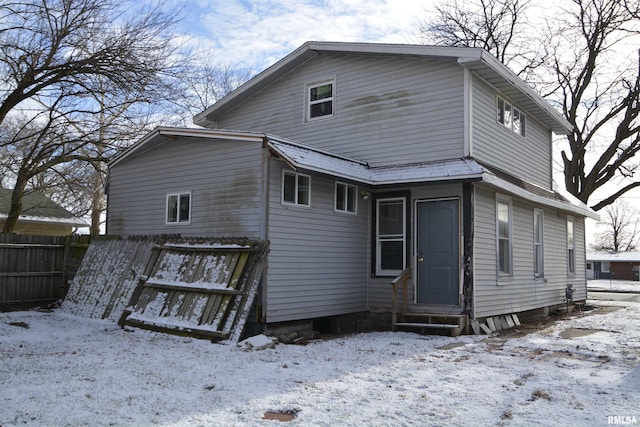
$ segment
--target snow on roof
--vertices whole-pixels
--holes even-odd
[[[37,191],[29,191],[24,194],[22,201],[22,212],[18,220],[22,222],[63,225],[77,227],[88,227],[89,225],[86,221],[73,215],[73,214],[56,203],[44,194]],[[12,189],[0,189],[0,220],[6,220],[11,206]]]
[[[586,259],[589,261],[603,261],[626,262],[640,262],[640,251],[616,252],[608,252],[595,251],[591,252],[586,252]]]
[[[395,166],[371,167],[365,162],[331,153],[266,134],[268,146],[292,167],[325,174],[370,185],[382,185],[460,180],[481,180],[500,189],[535,203],[553,207],[582,216],[598,218],[597,214],[582,203],[578,204],[554,191],[546,190],[535,190],[536,186],[523,182],[519,184],[504,179],[506,174],[497,175],[495,170],[482,165],[473,159],[461,158]]]
[[[464,158],[405,165],[381,167],[371,167],[365,162],[341,156],[270,136],[268,136],[268,145],[272,149],[293,167],[331,175],[371,185],[391,184],[458,179],[480,179],[484,170],[478,163],[471,159]]]

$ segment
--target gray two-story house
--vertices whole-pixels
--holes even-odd
[[[107,233],[133,235],[178,233],[184,236],[239,236],[268,240],[271,244],[258,303],[260,322],[270,324],[360,313],[391,312],[393,279],[405,272],[406,290],[397,292],[406,312],[451,315],[472,319],[549,308],[564,303],[567,284],[573,285],[575,302],[586,299],[584,218],[596,215],[586,207],[554,191],[552,175],[552,135],[568,133],[570,124],[519,78],[487,52],[480,49],[378,44],[308,42],[194,118],[200,129],[157,128],[109,164]]]

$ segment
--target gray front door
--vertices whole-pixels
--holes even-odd
[[[417,202],[416,216],[417,224],[417,249],[416,253],[417,263],[417,303],[424,304],[459,305],[459,244],[460,239],[459,212],[459,199],[443,199],[445,200],[423,201]]]

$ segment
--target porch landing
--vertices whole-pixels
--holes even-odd
[[[454,314],[427,312],[411,311],[407,311],[400,314],[399,319],[396,316],[392,321],[392,330],[404,329],[419,330],[424,334],[432,333],[433,334],[448,334],[453,337],[468,333],[468,316],[464,314]]]
[[[411,268],[407,268],[391,282],[392,288],[392,317],[391,322],[393,331],[400,329],[418,329],[422,333],[449,333],[450,336],[458,336],[463,333],[469,334],[469,322],[468,315],[459,312],[459,308],[450,307],[446,310],[439,310],[432,307],[408,304],[408,282],[411,276]],[[398,296],[400,289],[402,292],[401,309],[398,311]]]

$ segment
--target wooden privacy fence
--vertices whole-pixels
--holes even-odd
[[[213,340],[239,340],[261,280],[268,242],[241,238],[187,238],[156,236],[136,236],[133,240],[93,241],[62,305],[62,310],[75,315],[117,321],[121,324],[170,333],[207,338]]]
[[[52,236],[25,235],[9,234],[0,234],[0,308],[4,308],[51,302],[64,298],[68,287],[68,283],[74,276],[90,243],[90,235]]]
[[[147,238],[140,238],[128,240],[98,238],[94,240],[89,248],[75,277],[71,283],[69,291],[62,305],[62,310],[70,314],[90,318],[111,320],[117,322],[130,300],[133,292],[139,281],[152,254],[152,249],[156,243],[155,239]]]
[[[140,284],[132,299],[132,307],[123,314],[122,322],[129,325],[152,330],[219,340],[230,339],[235,342],[240,338],[248,315],[262,278],[264,257],[268,247],[267,242],[242,239],[224,239],[215,241],[208,240],[169,242],[156,248],[157,254],[149,265],[149,275],[141,277]]]

